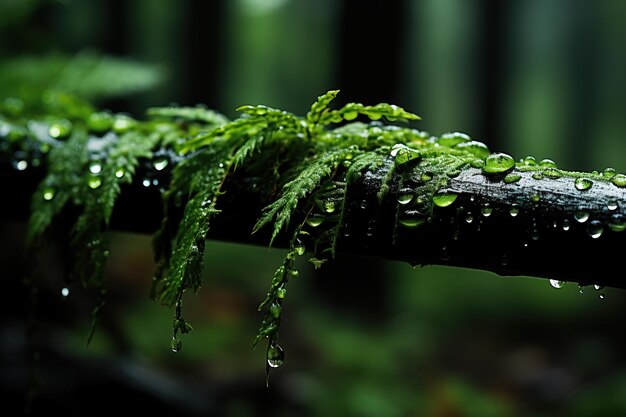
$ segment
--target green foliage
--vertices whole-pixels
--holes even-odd
[[[128,60],[99,55],[91,52],[83,52],[71,57],[62,55],[28,56],[7,60],[0,64],[0,88],[5,96],[18,98],[26,103],[30,109],[44,109],[58,101],[68,100],[68,97],[79,97],[83,100],[93,100],[132,94],[152,88],[163,80],[163,72],[155,67]]]

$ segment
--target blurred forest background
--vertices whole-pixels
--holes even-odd
[[[195,328],[176,355],[169,350],[172,312],[148,299],[153,269],[149,236],[115,233],[106,281],[110,289],[102,323],[90,348],[84,347],[93,300],[76,285],[65,300],[60,293],[65,284],[53,263],[40,294],[38,334],[43,346],[38,354],[41,386],[33,411],[95,416],[143,409],[146,415],[285,416],[577,416],[626,415],[626,370],[621,326],[626,303],[623,291],[605,289],[606,299],[588,287],[581,295],[573,283],[558,291],[543,280],[503,277],[477,271],[429,266],[415,270],[406,264],[342,257],[319,272],[302,264],[303,273],[290,286],[280,340],[286,352],[286,364],[272,375],[269,388],[264,384],[264,350],[249,348],[261,318],[256,309],[282,256],[281,251],[209,241],[206,280],[198,296],[186,297],[186,315]],[[341,88],[341,100],[371,103],[393,102],[424,117],[415,127],[437,134],[458,130],[516,157],[552,158],[563,169],[626,171],[626,2],[573,0],[403,0],[221,0],[203,1],[145,0],[0,0],[0,99],[5,99],[11,86],[1,76],[16,57],[84,54],[89,51],[124,57],[155,66],[147,73],[164,81],[145,93],[97,101],[97,106],[140,116],[147,106],[203,103],[232,117],[240,104],[265,104],[304,114],[317,96],[329,89]],[[24,289],[18,286],[23,264],[19,263],[24,226],[3,222],[0,229],[5,295],[1,308],[0,389],[3,410],[21,410],[27,379],[23,328],[27,310]],[[580,254],[572,254],[572,262],[594,262]]]

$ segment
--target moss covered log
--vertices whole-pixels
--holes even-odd
[[[265,314],[256,342],[268,339],[268,369],[282,364],[282,351],[276,343],[287,283],[297,273],[295,259],[304,255],[319,268],[339,252],[407,261],[414,265],[441,264],[489,270],[502,275],[527,275],[590,285],[626,287],[614,271],[621,269],[626,232],[626,176],[608,168],[602,172],[584,173],[561,170],[550,160],[537,161],[530,157],[515,162],[510,155],[490,152],[486,145],[458,132],[435,137],[423,131],[393,124],[420,119],[396,105],[365,106],[354,102],[334,110],[330,106],[338,91],[331,91],[319,97],[305,118],[266,106],[242,106],[242,116],[232,121],[203,107],[150,109],[145,121],[70,104],[58,106],[53,114],[33,114],[6,100],[0,118],[0,170],[11,201],[1,207],[4,214],[25,218],[25,209],[30,199],[29,237],[35,245],[55,221],[66,220],[74,254],[74,273],[87,285],[100,289],[107,254],[106,229],[155,232],[156,269],[153,298],[175,309],[172,350],[181,349],[179,335],[191,329],[182,316],[182,293],[200,289],[205,238],[286,247],[287,254],[271,281],[270,289],[260,308]]]

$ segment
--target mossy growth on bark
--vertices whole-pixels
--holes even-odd
[[[106,233],[120,195],[129,183],[162,192],[163,217],[153,245],[157,264],[151,297],[175,310],[171,348],[177,352],[182,346],[180,335],[192,330],[182,315],[182,294],[200,290],[206,237],[232,207],[233,193],[247,193],[265,206],[254,214],[258,220],[247,234],[267,236],[267,244],[280,241],[288,252],[272,278],[267,295],[258,308],[264,316],[254,343],[267,342],[267,370],[282,365],[284,354],[277,340],[289,280],[298,275],[296,260],[304,256],[318,268],[332,260],[342,243],[361,249],[364,254],[407,260],[413,263],[450,263],[450,248],[472,243],[457,243],[460,232],[470,237],[474,216],[487,219],[495,209],[506,214],[505,226],[514,218],[527,219],[518,232],[533,241],[540,232],[559,240],[569,239],[552,230],[568,231],[570,216],[584,227],[584,235],[597,240],[606,229],[617,235],[626,228],[626,176],[608,168],[602,172],[584,173],[561,170],[550,160],[537,161],[529,157],[517,162],[507,154],[490,152],[486,145],[460,133],[448,133],[437,137],[405,125],[420,117],[391,104],[364,105],[353,102],[335,110],[331,104],[339,91],[330,91],[318,98],[304,117],[263,105],[239,107],[241,116],[233,121],[205,107],[173,107],[149,109],[143,121],[124,114],[95,111],[85,103],[63,102],[59,95],[55,112],[41,114],[25,111],[17,100],[5,99],[0,116],[0,154],[6,155],[16,172],[38,167],[46,173],[32,197],[28,239],[35,247],[54,221],[68,210],[75,214],[69,234],[73,257],[73,276],[102,295],[94,314],[94,324],[104,301],[103,269],[109,252]],[[457,264],[504,272],[541,274],[541,269],[521,266],[528,255],[495,254],[498,261],[463,258]],[[495,248],[525,241],[517,236],[492,243]],[[158,173],[169,172],[171,180],[163,180]],[[499,239],[495,229],[484,234]],[[368,215],[354,214],[363,209]]]

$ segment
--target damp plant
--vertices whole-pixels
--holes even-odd
[[[516,162],[509,154],[490,151],[486,145],[458,132],[434,136],[407,125],[420,117],[391,104],[332,106],[338,91],[330,91],[318,98],[304,117],[260,104],[239,107],[240,116],[234,120],[203,107],[150,108],[145,119],[93,110],[89,105],[62,102],[51,111],[32,111],[13,98],[4,101],[0,118],[0,153],[3,179],[19,183],[33,178],[41,180],[32,195],[28,238],[34,247],[56,225],[55,236],[68,236],[74,259],[69,276],[101,294],[93,316],[95,324],[105,299],[103,269],[109,251],[106,231],[113,228],[157,230],[153,244],[157,264],[151,297],[174,310],[171,349],[178,352],[183,346],[181,336],[192,329],[183,316],[183,295],[200,289],[206,238],[219,239],[285,247],[286,255],[270,280],[269,289],[259,308],[263,318],[253,344],[266,343],[266,371],[281,365],[285,355],[277,340],[289,283],[298,275],[298,264],[305,258],[318,269],[342,252],[407,261],[414,265],[439,264],[485,269],[504,275],[529,275],[548,278],[555,288],[570,280],[585,285],[625,287],[623,281],[610,272],[620,263],[626,232],[626,176],[610,168],[590,173],[562,170],[552,161],[527,157]],[[159,224],[150,223],[144,213],[157,211]],[[158,196],[163,203],[147,207],[148,196]]]

